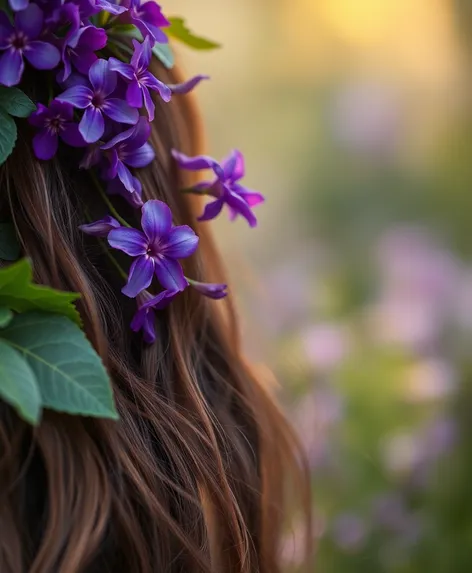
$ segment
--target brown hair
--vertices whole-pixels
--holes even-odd
[[[112,377],[120,419],[118,423],[45,411],[40,425],[33,429],[18,418],[9,407],[0,402],[0,572],[5,573],[154,573],[173,572],[278,573],[278,553],[288,474],[300,477],[297,488],[307,509],[309,490],[300,468],[303,464],[296,440],[267,389],[243,359],[231,296],[224,301],[210,301],[188,289],[157,317],[158,342],[148,347],[128,327],[135,305],[120,294],[121,280],[97,239],[82,236],[76,227],[90,216],[95,219],[108,214],[87,173],[77,170],[78,159],[70,149],[46,164],[35,159],[31,151],[31,135],[23,125],[14,154],[0,170],[1,212],[12,217],[24,252],[32,260],[37,281],[57,288],[82,292],[79,308],[86,332]],[[184,262],[186,274],[198,280],[223,282],[225,273],[207,225],[196,225],[192,207],[195,202],[177,191],[185,185],[171,159],[170,149],[174,147],[193,155],[201,145],[197,119],[190,97],[179,98],[167,105],[156,99],[156,117],[152,137],[157,159],[139,174],[145,199],[159,198],[170,204],[176,224],[191,224],[201,238],[197,254]],[[154,73],[165,81],[177,81],[156,62]],[[31,80],[30,95],[38,100],[40,84]],[[130,208],[126,213],[128,221],[139,224],[136,213]],[[115,197],[123,212],[127,204]]]

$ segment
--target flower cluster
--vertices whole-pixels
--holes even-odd
[[[148,166],[156,156],[149,141],[155,108],[152,91],[166,103],[175,95],[186,94],[208,76],[199,75],[179,85],[167,85],[154,76],[150,66],[156,44],[169,42],[165,31],[170,24],[154,0],[9,0],[7,7],[0,11],[0,85],[7,87],[20,86],[28,67],[50,71],[45,77],[50,96],[47,101],[39,101],[28,122],[37,130],[32,141],[35,154],[39,160],[53,159],[61,144],[84,149],[79,167],[94,170],[99,177],[95,177],[108,207],[113,207],[106,195],[120,195],[142,212],[142,231],[133,229],[115,211],[100,221],[90,222],[81,226],[82,232],[107,239],[109,246],[125,253],[133,259],[123,294],[137,300],[138,310],[131,326],[135,330],[142,330],[148,343],[154,341],[154,311],[163,308],[189,285],[210,298],[223,298],[226,294],[226,285],[200,283],[185,277],[179,261],[193,254],[198,247],[198,237],[188,226],[173,226],[170,208],[158,200],[143,202],[141,185],[135,170]],[[240,181],[244,174],[244,159],[240,152],[234,151],[220,164],[211,158],[202,156],[190,158],[173,149],[173,158],[183,170],[212,170],[214,180],[201,183],[188,191],[211,198],[199,220],[205,221],[215,218],[226,204],[231,220],[241,214],[252,228],[258,223],[251,209],[264,200],[262,195],[243,186]],[[155,296],[148,291],[155,277],[163,290]]]

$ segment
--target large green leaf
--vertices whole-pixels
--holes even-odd
[[[1,109],[0,110],[0,165],[3,164],[12,152],[16,143],[17,133],[16,125],[12,117]]]
[[[7,326],[11,321],[13,317],[13,314],[11,310],[5,307],[0,307],[0,328],[3,328]]]
[[[0,333],[1,338],[24,356],[35,374],[41,394],[43,407],[72,414],[114,419],[118,418],[114,403],[112,390],[109,378],[103,363],[81,330],[75,324],[65,317],[42,313],[32,312],[16,316],[10,325]]]
[[[66,316],[80,325],[81,323],[80,316],[73,303],[81,296],[76,293],[59,291],[51,288],[32,283],[32,268],[28,259],[23,259],[13,264],[0,270],[0,305],[21,313],[32,310],[39,310]]]
[[[0,86],[0,108],[12,116],[22,118],[27,118],[36,109],[35,105],[23,91],[15,87],[10,87]]]
[[[220,47],[220,44],[195,35],[188,29],[183,18],[174,17],[173,18],[169,18],[170,26],[164,30],[168,35],[180,41],[190,47],[199,50],[212,50]]]
[[[0,397],[15,408],[20,416],[29,422],[34,424],[38,422],[41,411],[41,397],[35,375],[29,364],[20,353],[5,342],[0,339]]]
[[[14,225],[11,223],[5,222],[7,223],[0,223],[0,259],[8,261],[16,261],[20,254],[20,247],[15,231]]]
[[[169,69],[173,68],[175,62],[173,54],[169,44],[164,44],[156,43],[152,49],[154,56],[158,58],[162,62],[165,67]]]

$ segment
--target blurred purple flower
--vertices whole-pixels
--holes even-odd
[[[168,27],[171,23],[163,16],[161,6],[154,1],[130,0],[122,0],[121,4],[128,10],[122,17],[123,20],[135,25],[140,31],[144,37],[150,36],[155,41],[159,43],[168,43],[168,38],[161,28]]]
[[[302,334],[302,338],[306,356],[311,366],[320,372],[327,373],[341,364],[346,357],[349,351],[350,343],[348,332],[344,326],[335,324],[318,324],[310,327]]]
[[[119,123],[135,125],[139,118],[138,110],[130,107],[126,102],[120,99],[110,97],[116,88],[117,80],[116,73],[111,71],[107,61],[99,59],[90,68],[88,76],[91,87],[78,85],[70,88],[57,97],[58,101],[69,103],[76,108],[85,110],[79,125],[79,129],[87,143],[94,143],[101,138],[105,130],[104,115]]]
[[[451,365],[444,361],[437,358],[415,363],[409,370],[406,377],[406,399],[411,402],[422,402],[443,399],[452,393],[456,387],[456,379],[454,371]]]
[[[150,125],[146,118],[141,116],[135,126],[118,134],[107,143],[101,146],[101,150],[106,152],[109,163],[109,167],[106,173],[107,180],[112,180],[118,177],[127,191],[131,193],[136,192],[136,178],[134,178],[127,167],[139,168],[147,166],[154,159],[155,155],[154,151],[151,146],[147,141],[149,139],[151,130]]]
[[[217,177],[211,182],[203,182],[196,185],[192,190],[197,193],[212,196],[217,199],[206,205],[203,215],[197,220],[204,221],[217,217],[225,204],[229,207],[231,221],[238,215],[242,215],[252,228],[257,225],[257,219],[250,209],[264,201],[264,196],[237,183],[245,175],[244,157],[239,151],[235,150],[220,164],[214,159],[206,156],[189,157],[172,149],[172,155],[181,168],[193,171],[212,169]]]
[[[23,10],[28,7],[29,3],[29,0],[9,0],[9,4],[11,9],[16,12],[16,11],[20,11]]]
[[[60,52],[56,47],[46,42],[37,40],[43,29],[44,18],[42,10],[36,4],[30,4],[27,8],[16,13],[14,17],[14,27],[10,22],[5,12],[0,12],[0,52],[3,52],[0,58],[0,84],[7,86],[14,86],[20,82],[24,69],[24,57],[35,68],[40,70],[53,69],[60,62]]]
[[[66,144],[75,147],[81,147],[86,145],[79,131],[77,124],[73,122],[73,109],[71,105],[54,100],[47,107],[39,103],[36,111],[31,114],[29,118],[29,123],[35,127],[39,128],[39,132],[33,137],[33,147],[35,154],[38,159],[47,160],[51,159],[57,152],[59,136]]]
[[[172,226],[172,213],[166,204],[157,200],[149,200],[142,206],[142,227],[144,232],[124,227],[112,230],[108,236],[110,246],[136,258],[131,267],[127,284],[121,292],[132,298],[150,286],[154,273],[164,289],[174,292],[184,290],[188,284],[178,259],[186,258],[195,252],[198,245],[198,237],[189,226]]]
[[[79,229],[86,234],[97,237],[104,238],[108,236],[109,232],[113,229],[119,228],[121,225],[117,220],[110,216],[106,216],[104,219],[93,222],[94,223],[80,225]]]
[[[105,47],[107,43],[107,38],[106,31],[100,28],[93,26],[84,26],[71,35],[64,43],[62,54],[62,60],[64,67],[58,76],[58,82],[64,82],[70,76],[72,69],[72,64],[82,74],[88,75],[90,68],[98,59],[95,52]]]
[[[365,521],[360,517],[354,514],[347,513],[338,517],[334,522],[332,530],[332,535],[335,542],[342,551],[355,553],[360,550],[363,546],[366,540],[368,533]]]
[[[146,343],[151,344],[156,340],[155,325],[155,311],[165,309],[179,293],[181,291],[169,291],[165,290],[156,296],[151,295],[148,291],[145,290],[137,295],[138,309],[133,318],[130,326],[132,330],[136,332],[143,331],[143,338]]]

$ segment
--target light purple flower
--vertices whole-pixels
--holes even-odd
[[[60,73],[58,77],[58,81],[63,82],[70,76],[72,69],[72,65],[82,74],[88,75],[90,68],[98,59],[95,52],[105,47],[107,43],[107,38],[106,31],[100,28],[93,26],[84,26],[71,35],[64,44],[62,54],[62,61],[65,67]]]
[[[72,105],[53,100],[48,108],[39,102],[37,110],[30,115],[29,120],[30,124],[40,129],[33,139],[33,147],[35,154],[38,159],[47,160],[51,159],[57,152],[59,136],[66,144],[75,147],[81,147],[86,145],[78,129],[78,125],[73,122],[73,110]]]
[[[160,28],[168,27],[170,23],[162,13],[160,5],[153,1],[142,2],[142,0],[122,0],[122,5],[129,10],[122,16],[123,20],[135,25],[141,32],[144,37],[149,36],[155,41],[159,43],[168,43],[168,39],[166,35]]]
[[[212,169],[216,175],[216,179],[210,182],[203,182],[196,185],[192,190],[197,193],[213,196],[215,200],[206,205],[204,212],[198,220],[203,221],[212,219],[218,216],[225,204],[229,207],[231,221],[238,215],[242,215],[252,228],[257,225],[257,219],[250,209],[264,201],[264,196],[239,184],[239,180],[245,175],[244,160],[243,155],[235,149],[220,165],[214,158],[203,156],[189,157],[172,149],[172,155],[181,168],[193,171]]]
[[[138,309],[133,318],[130,326],[132,330],[136,332],[143,331],[143,338],[146,343],[151,344],[155,341],[156,337],[155,328],[155,311],[164,309],[168,306],[180,291],[171,291],[165,290],[156,296],[151,295],[148,291],[145,290],[137,295]]]
[[[205,283],[192,280],[187,278],[189,285],[199,292],[205,296],[209,298],[215,299],[219,299],[223,298],[227,296],[227,284]]]
[[[360,517],[354,514],[345,513],[337,518],[333,526],[333,537],[336,543],[343,551],[350,552],[356,552],[362,548],[366,540],[368,533],[364,520]]]
[[[128,192],[137,192],[135,180],[127,166],[136,168],[145,167],[154,159],[155,155],[151,146],[147,141],[150,135],[150,126],[146,118],[141,116],[136,125],[112,138],[109,142],[101,146],[102,150],[107,152],[108,161],[110,166],[106,173],[106,178],[110,180],[118,177]]]
[[[11,9],[16,12],[19,11],[23,10],[28,7],[29,3],[29,0],[9,0],[9,4]]]
[[[110,58],[110,69],[118,73],[129,81],[126,94],[126,99],[129,105],[135,108],[141,108],[143,104],[143,100],[150,119],[148,120],[153,121],[154,117],[155,106],[152,100],[149,90],[157,91],[165,102],[170,101],[172,93],[170,88],[148,71],[152,54],[151,45],[148,35],[141,44],[133,39],[134,52],[132,56],[130,65],[115,58]]]
[[[128,9],[123,1],[120,5],[116,1],[100,0],[91,0],[92,4],[95,4],[95,7],[114,15],[119,15],[125,13]]]
[[[141,223],[144,232],[124,227],[112,230],[108,236],[108,241],[111,246],[124,252],[130,256],[136,258],[131,267],[127,284],[121,292],[132,298],[150,286],[154,274],[156,275],[163,288],[174,292],[184,290],[188,284],[178,259],[186,258],[195,252],[199,239],[192,229],[187,226],[172,226],[172,213],[166,204],[157,200],[150,200],[143,205]]]
[[[117,79],[116,73],[110,70],[108,62],[100,58],[91,66],[88,76],[91,87],[78,85],[69,88],[56,98],[60,101],[69,103],[76,108],[85,110],[79,125],[79,129],[87,143],[94,143],[101,138],[105,130],[104,114],[116,122],[135,125],[139,118],[138,110],[132,108],[124,101],[118,98],[109,97],[116,89]]]
[[[79,228],[81,231],[88,235],[103,238],[107,237],[110,231],[117,228],[121,226],[117,220],[110,216],[107,216],[102,219],[89,224],[80,225]]]
[[[43,29],[44,18],[43,13],[37,5],[31,4],[25,9],[15,14],[13,27],[4,11],[0,13],[0,49],[3,53],[0,58],[0,84],[7,86],[14,86],[20,82],[24,69],[24,57],[34,67],[41,70],[52,69],[60,62],[60,52],[56,47],[46,42],[37,40]]]

